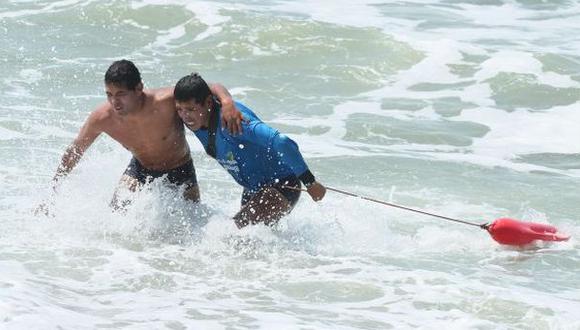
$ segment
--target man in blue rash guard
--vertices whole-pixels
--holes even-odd
[[[196,72],[180,79],[174,88],[174,96],[178,113],[187,127],[192,130],[210,156],[217,160],[244,189],[241,202],[241,210],[233,217],[238,228],[262,222],[267,225],[276,224],[278,220],[292,210],[300,196],[301,181],[305,186],[312,200],[319,201],[325,196],[326,188],[318,182],[308,168],[295,142],[264,123],[249,108],[236,101],[236,106],[246,119],[242,124],[242,133],[234,136],[221,127],[219,116],[221,105],[211,92],[207,84]]]

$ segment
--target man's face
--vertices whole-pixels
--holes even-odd
[[[208,109],[210,108],[211,104],[206,104],[209,102],[204,102],[204,104],[196,103],[194,99],[182,102],[176,101],[176,106],[178,114],[185,124],[191,129],[195,131],[203,127],[207,127],[209,118],[209,113]]]
[[[106,84],[106,93],[108,102],[111,104],[115,112],[120,115],[125,115],[133,111],[139,107],[142,103],[142,84],[139,84],[134,90],[130,90],[125,87],[119,85],[113,84]]]

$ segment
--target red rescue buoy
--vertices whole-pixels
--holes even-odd
[[[490,234],[494,240],[501,244],[508,245],[525,245],[537,240],[548,241],[566,241],[571,237],[569,236],[558,232],[557,228],[551,225],[529,222],[518,221],[510,218],[501,218],[496,220],[485,228]]]

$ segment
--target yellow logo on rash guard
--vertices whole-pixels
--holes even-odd
[[[227,153],[226,157],[228,161],[234,161],[234,156],[232,152],[231,151]]]

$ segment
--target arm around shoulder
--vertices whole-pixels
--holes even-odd
[[[222,85],[218,83],[210,83],[209,85],[211,93],[220,101],[222,109],[221,114],[222,125],[228,129],[231,134],[238,134],[242,133],[242,128],[241,124],[244,118],[241,112],[236,107],[232,97],[228,90]]]

